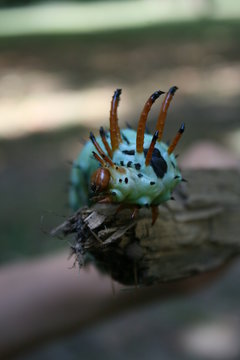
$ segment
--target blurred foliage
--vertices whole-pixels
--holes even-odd
[[[46,0],[0,0],[0,7],[8,7],[23,6],[35,4],[46,3],[50,1]],[[99,2],[103,0],[71,0],[71,2],[82,3]],[[66,0],[58,0],[54,2],[56,2],[60,3],[62,2],[66,3]],[[119,1],[117,0],[104,0],[107,1],[112,1],[110,2]],[[128,0],[124,0],[126,1]],[[55,1],[51,1],[53,2]]]
[[[34,4],[39,3],[44,1],[38,0],[9,0],[0,0],[0,6],[3,7],[7,7],[5,8],[19,6],[24,6],[32,4]]]

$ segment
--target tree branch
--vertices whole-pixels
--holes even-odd
[[[141,209],[139,216],[133,222],[129,209],[116,214],[116,206],[97,205],[91,208],[81,209],[52,233],[75,234],[72,249],[80,266],[82,266],[87,262],[94,262],[99,269],[110,274],[116,280],[126,285],[143,284],[150,284],[181,279],[195,274],[214,269],[239,253],[240,249],[239,226],[240,203],[239,170],[197,170],[183,172],[189,181],[177,189],[174,195],[176,202],[170,201],[159,208],[159,216],[154,226],[151,226],[151,213],[149,209]]]

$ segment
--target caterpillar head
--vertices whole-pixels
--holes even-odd
[[[92,191],[98,193],[106,191],[108,188],[110,180],[110,173],[108,169],[103,167],[100,167],[93,173],[91,178],[91,182],[90,186]]]
[[[97,195],[106,195],[111,196],[111,201],[121,201],[122,198],[127,191],[126,185],[129,180],[126,180],[130,170],[124,167],[116,165],[111,166],[100,164],[101,166],[92,174],[91,178],[90,187],[91,191]],[[99,160],[96,153],[93,152],[94,157]]]

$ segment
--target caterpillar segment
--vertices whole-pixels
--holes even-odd
[[[118,123],[117,109],[120,100],[121,90],[117,88],[112,98],[110,112],[110,129],[109,133],[104,131],[102,126],[99,132],[100,136],[96,138],[91,131],[90,136],[90,140],[84,147],[78,158],[74,163],[78,165],[81,169],[81,173],[79,186],[72,189],[70,195],[70,201],[74,209],[87,204],[80,201],[84,198],[81,193],[81,189],[88,188],[88,203],[92,201],[97,201],[101,203],[119,203],[119,209],[128,207],[133,210],[132,215],[136,216],[138,209],[142,207],[151,207],[152,213],[152,224],[154,224],[158,216],[158,205],[166,201],[171,199],[173,190],[183,179],[178,166],[174,151],[184,131],[185,127],[184,122],[169,146],[161,140],[168,108],[178,87],[174,86],[169,89],[164,98],[156,124],[156,130],[153,136],[145,132],[148,115],[153,104],[164,92],[160,90],[156,91],[149,97],[142,110],[138,123],[137,132],[129,128],[120,131]],[[74,172],[77,169],[72,169],[72,178],[77,182],[78,178]],[[82,183],[84,178],[85,184]]]

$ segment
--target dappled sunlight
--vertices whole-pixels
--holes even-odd
[[[238,85],[240,81],[240,68],[239,64],[232,65],[223,64],[202,69],[192,66],[180,66],[173,69],[167,68],[149,71],[149,76],[136,82],[116,84],[110,82],[100,85],[99,82],[89,87],[82,87],[79,83],[79,89],[72,89],[67,86],[60,75],[44,72],[22,70],[6,73],[0,80],[0,119],[0,137],[14,137],[37,131],[45,131],[65,126],[82,125],[90,127],[97,127],[108,124],[110,103],[113,92],[116,87],[124,87],[120,109],[120,118],[129,121],[129,115],[140,113],[143,103],[149,94],[158,89],[167,90],[170,85],[176,84],[180,89],[178,96],[178,104],[186,102],[189,98],[203,103],[228,104],[235,101],[240,92]]]
[[[119,111],[119,118],[122,126],[126,121],[136,124],[137,120],[147,96],[157,89],[166,90],[174,84],[179,87],[173,113],[176,118],[186,116],[196,122],[202,121],[202,114],[197,113],[199,105],[212,107],[212,112],[209,122],[237,123],[236,110],[238,106],[240,74],[237,43],[239,38],[239,29],[236,22],[222,22],[215,20],[224,15],[226,19],[239,16],[236,2],[230,1],[227,6],[223,0],[205,1],[183,0],[179,1],[134,0],[127,1],[75,3],[71,2],[51,3],[44,2],[31,6],[0,10],[0,34],[1,44],[0,75],[0,138],[14,137],[36,132],[79,125],[93,128],[108,124],[110,102],[114,89],[119,88],[123,89]],[[150,120],[155,118],[158,104],[155,104],[150,115]],[[222,110],[224,106],[228,117],[225,122]],[[18,37],[22,34],[29,35],[25,37]],[[178,110],[183,109],[179,117]]]
[[[72,90],[60,89],[56,92],[42,92],[26,95],[21,98],[10,98],[0,100],[0,118],[4,120],[0,124],[0,136],[9,137],[23,135],[30,132],[44,131],[63,126],[71,126],[75,124],[79,125],[86,124],[90,127],[95,127],[107,123],[108,119],[110,102],[112,94],[113,87],[105,87],[97,88],[98,87],[76,91]],[[128,101],[125,101],[121,111],[124,115],[128,110]]]

